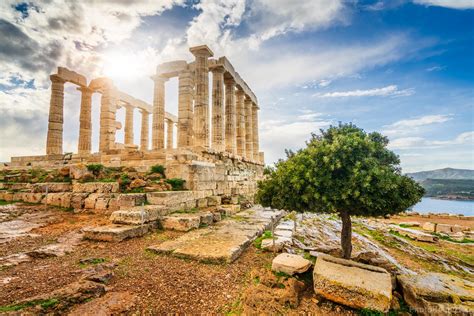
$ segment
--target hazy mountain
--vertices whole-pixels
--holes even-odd
[[[474,170],[464,169],[445,168],[439,169],[434,170],[409,173],[405,174],[411,177],[416,181],[420,182],[429,179],[437,179],[460,180],[474,180]]]

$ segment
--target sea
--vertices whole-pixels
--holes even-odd
[[[411,210],[416,212],[423,213],[438,213],[461,214],[467,216],[474,216],[474,201],[443,200],[439,199],[431,198],[422,198],[421,202],[420,202],[412,207]]]

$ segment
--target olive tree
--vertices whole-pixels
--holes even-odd
[[[350,123],[330,127],[326,130],[322,130],[320,135],[312,134],[305,147],[296,152],[286,151],[287,159],[278,161],[274,168],[270,169],[265,180],[259,182],[256,200],[264,206],[270,206],[274,208],[292,210],[299,212],[318,212],[338,214],[342,222],[341,240],[342,254],[343,258],[350,258],[352,250],[351,236],[352,232],[351,216],[380,216],[400,213],[421,200],[424,191],[422,187],[409,177],[402,175],[398,156],[387,148],[388,139],[377,132],[369,133]]]

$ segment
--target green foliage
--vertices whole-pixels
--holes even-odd
[[[90,164],[86,165],[87,169],[91,172],[96,176],[98,176],[100,172],[104,169],[104,166],[101,164]]]
[[[265,238],[266,239],[272,238],[272,235],[271,231],[265,231],[261,236],[254,240],[254,245],[257,249],[261,249],[262,242]]]
[[[49,309],[47,308],[53,307],[59,303],[59,300],[52,298],[53,299],[41,300],[35,300],[23,303],[4,306],[0,306],[0,312],[9,312],[18,311],[26,308],[33,307],[39,305],[44,309]]]
[[[271,166],[265,166],[264,171],[263,169],[263,174],[266,175],[271,175],[274,170],[275,169]]]
[[[186,181],[184,179],[178,178],[172,178],[170,179],[166,179],[165,182],[170,184],[172,186],[173,190],[173,191],[177,191],[184,190],[184,185]]]
[[[132,181],[129,177],[128,174],[125,173],[121,175],[119,181],[120,190],[123,192],[125,192],[127,188],[127,187],[131,182]]]
[[[317,135],[313,134],[306,147],[296,152],[287,151],[287,159],[279,161],[267,180],[259,182],[259,189],[256,197],[258,202],[265,206],[300,211],[336,213],[347,211],[350,215],[377,216],[402,212],[420,200],[424,192],[423,188],[410,178],[402,175],[400,169],[398,156],[386,148],[388,144],[388,139],[377,132],[368,133],[352,124],[339,124],[339,126],[333,126]]]
[[[431,233],[441,239],[452,242],[457,243],[462,243],[460,244],[469,243],[474,243],[474,240],[468,238],[464,238],[461,240],[456,240],[452,238],[448,235],[441,234],[437,233]]]
[[[166,168],[162,165],[158,165],[160,164],[151,166],[150,171],[150,173],[156,173],[161,174],[164,178],[165,176],[165,170]]]

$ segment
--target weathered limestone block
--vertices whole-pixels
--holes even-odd
[[[386,312],[389,310],[392,298],[392,284],[390,274],[384,269],[377,267],[358,263],[348,260],[341,259],[329,256],[330,255],[320,254],[316,261],[313,274],[314,288],[316,293],[332,301],[354,308],[361,309],[365,308],[382,312]]]
[[[220,205],[218,208],[219,212],[220,210],[223,215],[229,216],[233,215],[241,210],[241,206],[239,205]]]
[[[200,219],[200,225],[211,225],[214,221],[214,217],[213,213],[209,212],[199,213]]]
[[[85,201],[89,194],[90,193],[73,193],[71,199],[71,207],[77,210],[83,209],[85,206]]]
[[[157,224],[154,222],[142,225],[120,225],[114,224],[103,226],[91,227],[83,228],[84,235],[84,239],[96,240],[97,241],[119,242],[125,239],[130,238],[142,236],[147,233],[157,228]]]
[[[162,205],[169,206],[188,202],[189,201],[194,201],[193,191],[165,191],[163,192],[152,192],[146,194],[146,198],[148,203],[156,205]]]
[[[287,274],[292,275],[296,273],[303,273],[307,271],[311,266],[311,262],[298,255],[285,253],[279,255],[273,259],[272,264],[272,271],[279,272],[283,272]]]
[[[219,196],[211,196],[207,198],[207,202],[208,206],[216,206],[221,204],[221,197]]]
[[[111,198],[102,197],[98,197],[95,204],[95,210],[98,211],[105,211],[107,210],[110,199]]]
[[[196,207],[200,208],[204,208],[208,206],[208,202],[207,198],[201,198],[196,201]]]
[[[212,212],[213,216],[213,220],[214,222],[218,222],[222,220],[222,214],[218,211],[214,211]]]
[[[407,236],[411,238],[419,241],[430,242],[434,242],[438,240],[438,237],[434,236],[435,235],[425,233],[418,230],[400,227],[396,225],[389,225],[389,228],[396,231],[402,235]]]
[[[146,206],[140,206],[127,210],[121,210],[113,212],[110,219],[114,224],[121,224],[136,225],[149,222],[156,221],[162,217],[166,212],[163,206],[148,205]]]
[[[180,231],[188,231],[194,229],[199,228],[200,222],[200,216],[191,214],[176,214],[172,215],[163,217],[160,222],[163,229],[173,230]]]
[[[472,303],[474,300],[474,283],[454,276],[438,273],[426,273],[415,275],[399,275],[397,279],[402,289],[404,299],[409,306],[416,311],[418,315],[424,316],[433,315],[474,315],[474,306]]]
[[[117,203],[119,207],[119,209],[124,209],[144,204],[146,199],[146,195],[143,193],[133,193],[131,194],[119,194],[117,198]]]
[[[77,183],[73,183],[72,191],[74,192],[91,193],[115,193],[119,191],[119,184],[116,182],[93,182],[81,183],[75,182]]]
[[[44,197],[42,193],[25,193],[23,197],[23,201],[29,203],[41,203],[41,202],[43,198]]]
[[[436,231],[437,233],[441,233],[450,234],[452,231],[452,225],[446,224],[437,224],[436,227]]]
[[[435,232],[436,230],[436,223],[429,222],[425,222],[422,227],[423,229],[424,230],[432,232]]]
[[[68,192],[63,192],[61,193],[48,193],[46,196],[46,204],[49,205],[57,206],[67,208],[71,207],[71,201],[72,193]]]
[[[80,180],[86,175],[91,175],[86,166],[87,165],[81,164],[77,164],[75,165],[71,165],[70,168],[70,178],[74,180]]]
[[[50,182],[48,183],[36,183],[31,185],[33,192],[37,193],[42,192],[54,193],[61,192],[67,192],[71,191],[72,187],[72,183],[62,183]]]

